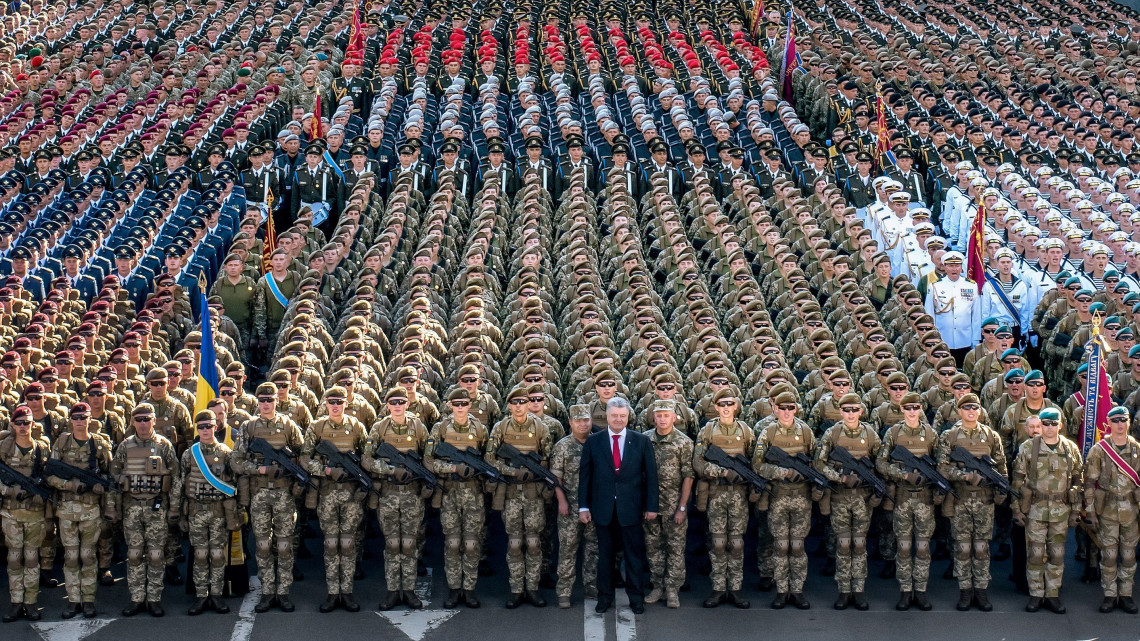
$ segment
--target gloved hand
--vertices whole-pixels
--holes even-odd
[[[804,477],[800,473],[793,469],[787,469],[785,473],[785,480],[793,483],[802,481]]]
[[[849,475],[841,475],[841,482],[845,487],[849,488],[853,488],[857,486],[859,482],[859,480],[857,476],[853,474]]]
[[[95,484],[91,489],[94,494],[98,495],[102,495],[106,493],[106,488],[100,484]]]
[[[1080,515],[1079,510],[1071,510],[1068,521],[1068,527],[1076,527],[1080,521]]]
[[[411,473],[401,466],[394,466],[391,470],[391,476],[393,480],[399,483],[403,483],[409,481],[412,477]]]
[[[462,479],[469,479],[475,476],[476,471],[468,465],[460,463],[455,465],[455,474]]]
[[[343,478],[345,473],[344,470],[338,467],[331,467],[329,470],[328,478],[339,482]]]
[[[729,469],[725,469],[723,477],[726,482],[730,484],[735,484],[741,482],[741,476],[733,470]]]
[[[72,479],[65,482],[63,487],[64,491],[79,493],[82,493],[83,483],[76,479]]]
[[[922,476],[915,472],[911,472],[906,474],[905,479],[909,484],[915,485],[919,484],[922,480]]]
[[[535,480],[535,475],[529,470],[524,468],[520,469],[516,478],[522,482],[529,482]]]
[[[981,475],[975,472],[970,472],[966,475],[966,479],[969,484],[973,486],[978,486],[982,481]]]

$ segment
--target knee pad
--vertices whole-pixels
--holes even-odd
[[[225,549],[220,547],[213,547],[209,549],[209,557],[210,565],[215,568],[224,566],[226,562],[226,558]]]
[[[91,565],[96,563],[96,548],[92,545],[86,545],[88,546],[81,545],[79,549],[79,557],[82,564],[87,565]]]
[[[853,553],[859,555],[865,554],[867,550],[866,545],[867,540],[865,536],[858,536],[853,538],[852,543],[853,549]]]
[[[324,549],[326,554],[337,554],[339,543],[339,538],[335,536],[328,536],[324,538]]]
[[[911,557],[913,545],[909,538],[898,539],[897,544],[897,554],[902,557],[907,558]]]
[[[727,537],[723,535],[713,535],[711,538],[712,547],[714,552],[718,554],[725,554],[727,543]]]
[[[851,552],[852,546],[852,541],[851,537],[845,536],[838,536],[836,539],[837,552],[848,556]]]
[[[78,569],[79,565],[80,554],[78,546],[65,546],[63,561],[64,568],[71,570]]]
[[[255,547],[257,555],[268,555],[270,552],[270,542],[266,539],[260,538],[256,540]]]
[[[1027,546],[1027,563],[1033,565],[1043,565],[1045,558],[1045,544],[1034,542],[1030,542]]]
[[[448,553],[457,554],[459,551],[461,543],[461,538],[457,536],[449,536],[445,538],[445,548]]]
[[[973,539],[973,553],[975,557],[980,560],[989,559],[990,555],[990,543],[988,540],[980,539]]]
[[[522,539],[518,537],[509,537],[508,540],[507,555],[513,557],[522,557]]]
[[[24,560],[23,565],[27,568],[38,566],[39,562],[39,551],[38,546],[34,548],[24,548],[23,553]]]
[[[463,554],[466,556],[476,556],[481,554],[481,547],[477,539],[469,538],[462,539],[463,549]]]
[[[400,538],[393,536],[391,537],[385,537],[385,549],[388,554],[398,554],[400,551]]]
[[[744,541],[742,537],[736,536],[728,537],[728,549],[730,554],[734,556],[739,556],[743,555],[744,549]]]
[[[776,553],[782,556],[788,555],[791,546],[789,539],[781,537],[773,539],[773,546]]]
[[[536,554],[540,553],[541,544],[539,535],[527,535],[525,538],[525,542],[528,553],[532,553]]]
[[[931,556],[930,539],[922,538],[917,538],[914,543],[915,547],[915,557],[924,560],[929,560]]]
[[[1128,566],[1133,566],[1136,562],[1136,551],[1134,547],[1130,546],[1121,546],[1120,558],[1121,565]]]
[[[803,539],[790,540],[789,549],[790,547],[790,555],[794,557],[801,557],[806,556],[805,547]]]
[[[1100,561],[1102,567],[1107,570],[1115,570],[1117,567],[1117,557],[1116,550],[1102,550]]]
[[[1046,551],[1048,563],[1055,565],[1063,565],[1065,551],[1063,542],[1049,542],[1046,546]],[[1089,554],[1092,555],[1096,553],[1090,549]]]
[[[346,556],[355,557],[356,541],[354,536],[350,535],[344,535],[339,538],[339,545],[341,554]]]
[[[209,555],[209,549],[204,549],[194,548],[194,558],[195,562],[204,562],[208,559]]]
[[[971,547],[970,541],[966,540],[964,541],[955,541],[954,548],[955,558],[960,561],[965,561],[969,560]]]
[[[291,541],[292,540],[288,539],[277,540],[276,549],[278,556],[282,556],[288,554],[290,551],[291,545]]]
[[[21,550],[9,548],[7,554],[7,564],[10,569],[16,570],[22,567],[22,561],[23,555]]]
[[[162,567],[165,563],[165,557],[162,549],[152,549],[147,551],[147,564],[153,567]]]
[[[401,538],[401,552],[406,555],[414,555],[417,551],[416,539],[413,537]]]

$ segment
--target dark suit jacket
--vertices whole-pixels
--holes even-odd
[[[607,429],[593,434],[587,439],[582,452],[579,473],[579,507],[590,510],[594,521],[600,526],[608,526],[614,513],[616,495],[616,510],[619,524],[624,527],[635,525],[643,518],[643,512],[659,512],[658,479],[653,446],[644,435],[627,428],[625,449],[620,473],[616,473],[613,465],[611,432]]]

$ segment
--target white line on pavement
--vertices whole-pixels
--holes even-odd
[[[584,641],[605,641],[606,635],[606,628],[604,615],[596,613],[594,609],[597,603],[596,599],[584,599],[583,603],[584,615]]]
[[[616,635],[616,641],[636,641],[637,637],[635,616],[630,608],[628,596],[623,589],[616,597],[615,627]]]
[[[238,619],[231,635],[231,641],[250,641],[256,616],[254,609],[261,596],[261,584],[258,577],[254,576],[250,578],[250,590],[244,598],[240,607]]]

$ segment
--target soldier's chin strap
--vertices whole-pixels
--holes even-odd
[[[190,447],[190,451],[195,462],[207,482],[218,491],[228,497],[232,497],[236,495],[236,488],[226,483],[215,475],[208,465],[202,452],[200,443],[195,443]]]

